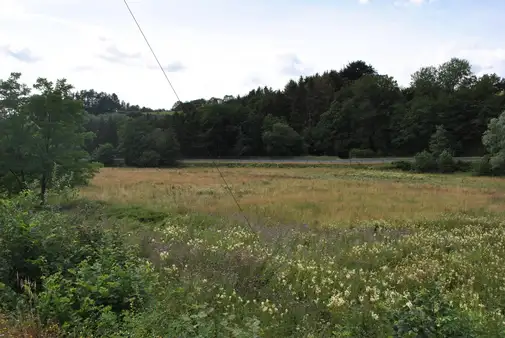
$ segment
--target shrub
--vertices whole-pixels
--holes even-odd
[[[43,324],[55,321],[65,328],[84,333],[98,333],[102,336],[114,333],[120,325],[121,317],[124,311],[141,308],[148,298],[154,283],[152,265],[144,260],[137,258],[135,252],[129,252],[117,247],[101,248],[95,259],[84,259],[75,268],[69,269],[68,273],[58,272],[43,279],[43,291],[38,294],[36,307]],[[103,327],[103,320],[109,323]]]
[[[484,146],[490,155],[489,160],[490,165],[494,173],[501,173],[505,172],[505,110],[496,118],[491,119],[488,125],[488,129],[484,133],[482,137],[482,142]]]
[[[103,163],[103,165],[108,166],[113,166],[115,162],[116,152],[116,151],[113,145],[109,143],[105,143],[98,146],[96,150],[94,151],[93,156],[93,160],[96,161]]]
[[[437,162],[433,155],[429,152],[425,150],[415,155],[413,167],[415,171],[423,173],[424,172],[433,172],[437,170]]]
[[[436,127],[436,131],[431,135],[429,145],[429,150],[434,156],[438,158],[443,152],[451,149],[450,144],[448,133],[445,128],[441,125]]]
[[[404,171],[412,171],[413,169],[413,165],[411,162],[407,161],[395,161],[391,163],[391,165],[394,169],[398,169]]]
[[[42,275],[52,273],[72,266],[86,256],[92,254],[93,250],[87,243],[79,243],[83,229],[69,224],[68,220],[62,215],[47,208],[37,211],[33,211],[38,197],[34,192],[28,192],[13,200],[0,199],[0,242],[1,246],[0,255],[3,262],[0,272],[0,281],[14,290],[20,291],[20,281],[40,282]]]
[[[437,289],[422,289],[417,292],[411,301],[408,300],[404,306],[393,311],[395,337],[478,337],[478,325],[472,321],[472,318],[458,307],[454,305]]]
[[[493,170],[490,161],[490,156],[488,155],[484,155],[479,162],[475,163],[474,168],[474,172],[473,170],[474,175],[479,176],[488,176],[493,175]]]
[[[269,156],[298,156],[304,154],[306,150],[306,146],[301,135],[288,125],[283,123],[274,123],[270,130],[263,131],[262,139],[266,152]]]
[[[352,158],[372,158],[378,155],[372,150],[370,149],[361,149],[355,148],[350,150],[349,155]]]
[[[472,171],[474,167],[474,163],[469,161],[467,161],[457,160],[455,163],[455,169],[456,171],[465,172],[470,172]]]
[[[138,165],[142,167],[155,167],[159,166],[161,158],[158,152],[157,152],[153,150],[147,150],[143,152],[138,160]]]
[[[438,157],[437,162],[439,171],[442,173],[451,173],[455,171],[456,167],[455,168],[455,163],[453,157],[449,151],[445,150],[443,151],[442,151]]]
[[[36,321],[47,327],[56,322],[65,331],[73,335],[79,333],[83,336],[111,336],[122,326],[123,312],[141,310],[152,293],[156,276],[150,263],[141,258],[139,245],[130,241],[127,233],[118,231],[113,227],[105,228],[96,219],[89,220],[89,209],[88,205],[69,214],[59,212],[57,207],[50,205],[40,205],[38,195],[32,191],[26,191],[12,199],[0,199],[0,313],[9,313],[34,314]]]

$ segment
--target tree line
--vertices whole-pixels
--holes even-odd
[[[450,156],[477,156],[498,154],[502,146],[492,147],[491,143],[499,143],[501,136],[489,137],[483,143],[483,136],[491,121],[500,127],[500,113],[505,110],[505,80],[495,74],[475,75],[468,60],[453,58],[438,66],[424,67],[415,72],[408,87],[401,87],[391,76],[380,74],[370,65],[362,61],[351,62],[339,71],[334,70],[289,81],[283,89],[260,88],[252,90],[246,95],[178,102],[170,110],[142,108],[119,99],[118,95],[88,90],[77,91],[63,78],[54,83],[40,77],[31,88],[21,82],[21,73],[12,73],[8,79],[0,81],[0,185],[11,191],[22,190],[35,179],[41,182],[41,197],[51,182],[52,172],[57,167],[73,172],[75,182],[86,181],[96,168],[92,161],[114,166],[121,159],[126,165],[142,167],[172,166],[181,158],[323,155],[342,157],[411,156],[419,154],[420,171],[432,171],[441,155],[444,163],[450,163]],[[499,135],[499,127],[495,127],[494,134]]]
[[[166,146],[172,146],[171,152],[185,158],[322,155],[346,158],[350,156],[411,156],[429,147],[430,138],[440,126],[446,131],[450,147],[456,156],[482,156],[485,152],[481,139],[490,120],[498,116],[505,108],[505,79],[495,74],[475,76],[467,60],[454,58],[438,66],[424,67],[415,72],[408,87],[401,87],[391,76],[380,74],[370,65],[362,61],[351,62],[339,71],[330,71],[289,81],[281,91],[265,87],[252,90],[246,95],[196,100],[176,103],[170,113],[162,114],[154,112],[144,113],[139,110],[126,114],[97,111],[98,104],[87,110],[94,114],[85,127],[97,135],[94,141],[88,144],[88,150],[92,152],[103,144],[118,151],[129,165],[138,165],[142,162],[159,163],[165,162]],[[134,150],[128,144],[135,145]]]

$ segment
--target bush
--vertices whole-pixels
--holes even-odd
[[[474,163],[469,161],[456,160],[455,165],[456,171],[465,172],[470,172],[472,171],[474,167]]]
[[[395,161],[391,163],[391,165],[394,169],[398,169],[404,171],[412,171],[413,169],[413,165],[411,162],[407,161]]]
[[[105,143],[98,146],[95,150],[93,154],[93,160],[98,162],[103,163],[104,166],[113,166],[115,162],[116,152],[116,151],[113,145],[109,143]]]
[[[431,135],[429,145],[429,150],[434,156],[438,158],[444,151],[451,149],[447,130],[442,125],[438,125],[435,132]]]
[[[370,149],[363,149],[355,148],[350,150],[349,155],[352,158],[372,158],[378,155],[372,150]]]
[[[157,152],[153,150],[147,150],[143,152],[138,160],[138,165],[142,167],[158,167],[160,163],[161,158],[158,152]]]
[[[75,268],[69,269],[67,273],[58,272],[43,279],[43,291],[38,294],[36,306],[43,324],[56,322],[67,329],[84,333],[98,333],[102,336],[112,334],[116,331],[120,324],[121,315],[128,310],[141,308],[146,302],[154,284],[152,266],[151,264],[136,257],[135,253],[124,251],[123,248],[113,247],[109,248],[101,248],[96,258],[83,260]],[[102,323],[105,319],[108,323],[104,328]]]
[[[453,157],[449,151],[445,150],[440,153],[440,154],[437,160],[438,168],[441,173],[451,173],[455,171],[456,169],[455,163]]]
[[[137,311],[142,309],[152,293],[156,276],[150,263],[141,258],[139,245],[131,242],[127,234],[111,228],[106,228],[95,219],[90,221],[88,205],[69,214],[60,213],[55,206],[47,205],[40,206],[38,193],[26,191],[13,199],[0,199],[0,313],[11,313],[32,314],[36,321],[49,328],[54,322],[66,332],[83,336],[113,336],[121,326],[125,311]]]
[[[91,233],[85,235],[86,230],[78,226],[71,225],[67,218],[51,209],[47,208],[35,212],[33,210],[38,203],[38,196],[32,192],[27,192],[13,200],[0,199],[0,242],[1,246],[0,253],[0,259],[3,263],[0,269],[0,282],[20,293],[20,281],[36,282],[39,286],[43,274],[50,274],[62,269],[66,269],[76,264],[85,257],[93,253],[92,242],[81,242],[82,238],[88,237],[90,241],[95,240]]]
[[[491,119],[488,125],[488,129],[484,133],[482,137],[482,142],[484,146],[490,155],[489,158],[489,162],[494,174],[501,173],[505,172],[505,144],[504,140],[505,132],[505,110],[496,118]]]
[[[446,299],[441,291],[434,288],[432,289],[422,289],[417,292],[411,301],[407,301],[407,304],[400,308],[393,311],[395,333],[395,337],[479,337],[477,328],[478,326],[469,315]]]
[[[415,155],[413,167],[415,171],[423,173],[428,172],[435,172],[437,169],[437,162],[433,155],[429,152],[425,150]]]
[[[262,135],[262,139],[266,152],[270,156],[300,156],[306,152],[306,146],[301,135],[288,125],[283,123],[274,123],[270,130],[266,130]]]
[[[484,155],[479,162],[475,163],[474,168],[474,175],[479,176],[489,176],[493,175],[493,170],[490,161],[490,156],[488,155]]]

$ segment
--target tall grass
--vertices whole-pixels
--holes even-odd
[[[436,219],[447,212],[476,212],[481,210],[504,211],[505,205],[499,197],[505,190],[505,183],[497,179],[462,176],[440,176],[343,168],[325,169],[317,168],[307,169],[235,168],[222,170],[234,193],[248,216],[259,222],[320,225],[349,224],[370,220],[402,221],[416,219]],[[138,204],[157,210],[171,211],[176,210],[233,217],[237,210],[235,203],[224,186],[219,175],[212,168],[173,170],[141,169],[104,169],[82,193],[85,197],[115,203]]]

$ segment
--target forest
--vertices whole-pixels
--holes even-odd
[[[176,102],[171,109],[154,109],[127,103],[116,95],[92,90],[76,90],[63,79],[59,82],[75,109],[84,111],[76,120],[83,134],[83,144],[80,149],[91,155],[92,159],[108,166],[121,164],[137,167],[165,167],[175,165],[180,158],[292,157],[304,155],[350,157],[410,157],[428,149],[434,137],[443,137],[443,150],[448,150],[451,156],[482,156],[487,153],[481,139],[491,119],[498,117],[505,107],[505,79],[495,74],[475,75],[468,60],[453,58],[441,65],[422,67],[411,76],[409,87],[402,87],[390,76],[378,73],[373,66],[361,60],[351,62],[338,71],[334,70],[289,81],[281,91],[268,88],[257,88],[242,96],[227,95],[222,98],[198,99],[185,102]],[[8,79],[1,82],[2,111],[19,108],[34,97],[27,85],[21,83],[21,73],[12,73]],[[34,89],[48,88],[53,84],[45,79],[39,79]],[[14,119],[5,125],[6,131],[4,137],[16,130]],[[18,157],[14,153],[11,163]]]
[[[105,143],[109,151],[116,150],[129,166],[154,166],[172,162],[171,158],[176,155],[182,158],[219,158],[232,157],[322,155],[346,158],[353,154],[357,156],[412,156],[428,147],[430,138],[438,127],[445,128],[454,156],[480,156],[484,154],[481,138],[490,120],[498,116],[505,107],[505,79],[495,74],[475,75],[468,60],[453,58],[440,65],[421,68],[412,75],[410,86],[402,88],[390,75],[377,73],[374,67],[363,61],[353,61],[338,71],[333,70],[289,81],[281,91],[265,87],[254,89],[244,96],[226,96],[222,98],[201,99],[175,104],[169,112],[162,113],[124,103],[114,94],[98,93],[92,90],[78,92],[75,96],[84,102],[84,107],[91,115],[85,127],[97,136],[87,144],[87,151],[92,152]]]

